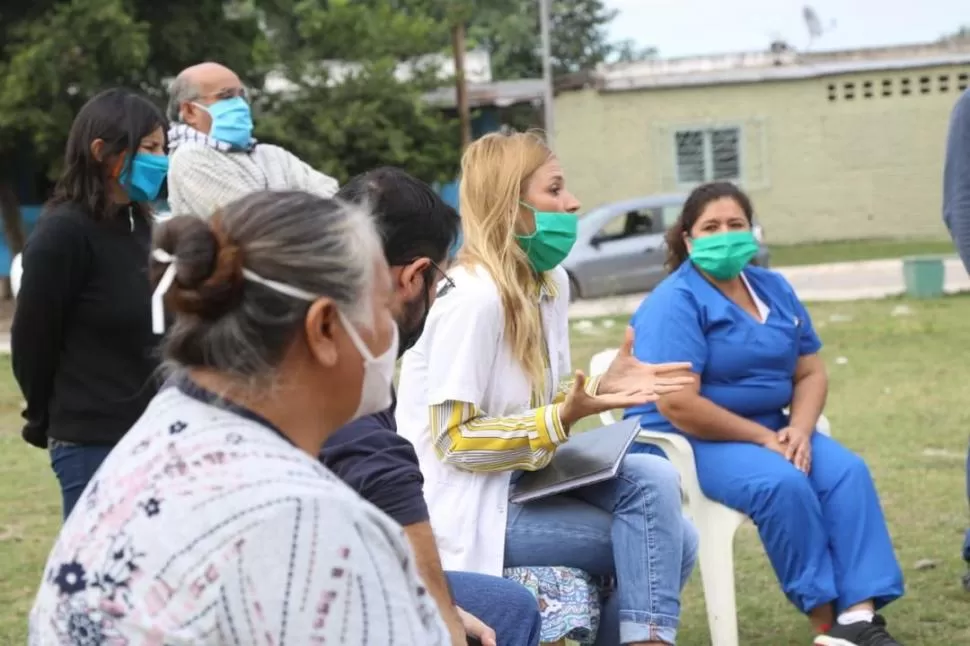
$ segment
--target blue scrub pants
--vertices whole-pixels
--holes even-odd
[[[804,613],[833,602],[836,612],[871,598],[878,608],[901,596],[903,592],[903,576],[896,558],[872,478],[862,459],[825,435],[814,433],[812,440],[812,470],[807,476],[777,453],[752,443],[712,442],[689,438],[693,447],[701,489],[710,498],[744,513],[753,519],[784,593]],[[649,445],[634,445],[637,450],[654,452]]]

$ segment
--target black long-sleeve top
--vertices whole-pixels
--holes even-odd
[[[52,208],[41,217],[23,252],[23,273],[12,330],[12,368],[26,401],[24,438],[33,444],[46,447],[46,437],[81,444],[115,444],[138,419],[157,390],[155,349],[159,339],[151,330],[151,287],[148,272],[152,225],[125,208],[114,218],[96,222],[82,205],[67,203]]]

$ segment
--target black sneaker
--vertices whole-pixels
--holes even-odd
[[[872,622],[858,622],[846,625],[835,624],[826,634],[817,636],[814,641],[814,646],[901,646],[901,644],[890,635],[886,629],[886,621],[879,615],[875,615]]]

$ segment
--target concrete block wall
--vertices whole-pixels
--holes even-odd
[[[674,132],[683,129],[735,126],[741,128],[741,184],[749,191],[770,242],[781,243],[876,238],[945,237],[941,216],[942,166],[950,111],[970,71],[966,65],[851,74],[802,80],[600,93],[590,89],[560,93],[556,100],[556,148],[567,174],[567,184],[588,209],[605,202],[653,193],[691,190],[677,183]]]

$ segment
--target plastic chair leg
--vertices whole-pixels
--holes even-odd
[[[739,642],[735,592],[733,546],[734,535],[737,525],[727,518],[721,520],[715,510],[708,508],[708,512],[694,519],[701,538],[699,546],[699,561],[712,646],[738,646]]]

